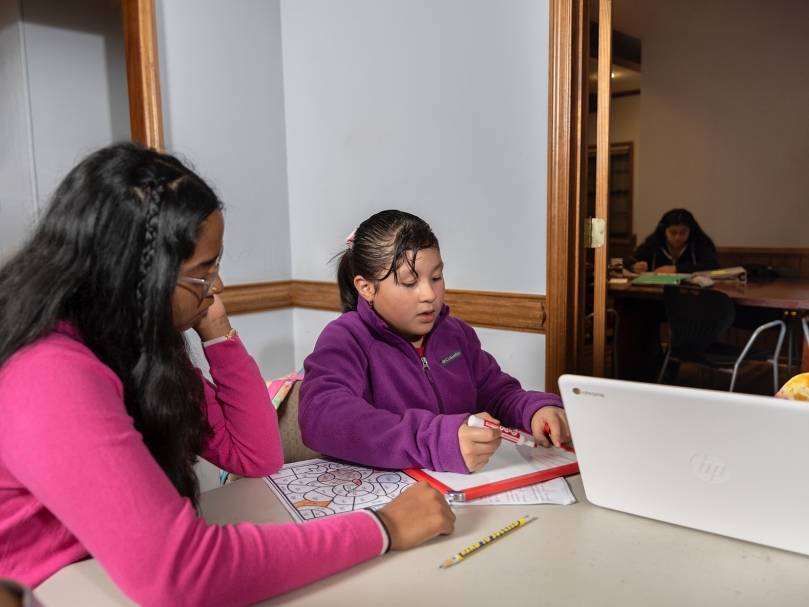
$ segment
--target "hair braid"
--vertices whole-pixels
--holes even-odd
[[[144,230],[144,246],[141,254],[139,268],[139,276],[136,291],[136,295],[138,307],[137,332],[138,339],[142,340],[144,330],[146,323],[147,310],[144,304],[144,284],[149,273],[155,256],[159,219],[160,205],[164,190],[164,186],[155,184],[149,187],[149,193],[147,197],[147,209]]]

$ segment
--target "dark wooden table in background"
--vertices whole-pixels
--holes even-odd
[[[618,354],[621,379],[641,381],[650,380],[655,373],[655,365],[659,363],[660,347],[659,334],[661,322],[665,322],[665,314],[662,301],[663,293],[662,286],[638,286],[609,284],[608,296],[613,298],[615,307],[620,319],[620,334],[618,338]],[[748,280],[747,284],[716,284],[711,288],[727,293],[738,306],[796,311],[799,324],[801,315],[809,311],[809,279],[798,279],[765,278]],[[809,350],[798,323],[794,336],[801,341],[803,349],[801,371],[809,371]]]

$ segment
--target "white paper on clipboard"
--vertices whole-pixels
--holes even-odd
[[[578,462],[575,454],[562,448],[552,447],[547,448],[539,447],[534,448],[522,445],[518,446],[510,442],[502,441],[500,446],[495,452],[484,467],[472,474],[463,474],[448,472],[422,471],[456,491],[463,491],[478,486],[511,479],[547,470]]]

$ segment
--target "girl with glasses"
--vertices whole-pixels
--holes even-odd
[[[118,144],[91,154],[66,176],[29,242],[0,269],[0,513],[0,574],[34,587],[63,567],[92,555],[124,592],[139,604],[247,605],[290,590],[390,550],[406,548],[452,530],[454,517],[439,493],[425,485],[414,486],[376,514],[362,511],[301,524],[213,526],[198,516],[198,487],[194,466],[198,457],[244,476],[259,477],[278,471],[283,462],[277,418],[258,369],[232,328],[218,294],[223,286],[218,274],[224,228],[221,202],[206,183],[174,157],[132,144]],[[205,381],[189,359],[183,332],[192,328],[202,340],[214,382]]]

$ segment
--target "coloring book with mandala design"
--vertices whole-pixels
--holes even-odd
[[[265,481],[296,521],[301,522],[335,514],[370,508],[375,510],[388,503],[405,489],[417,481],[400,470],[374,469],[335,459],[314,459],[285,465],[278,473],[263,477]]]

